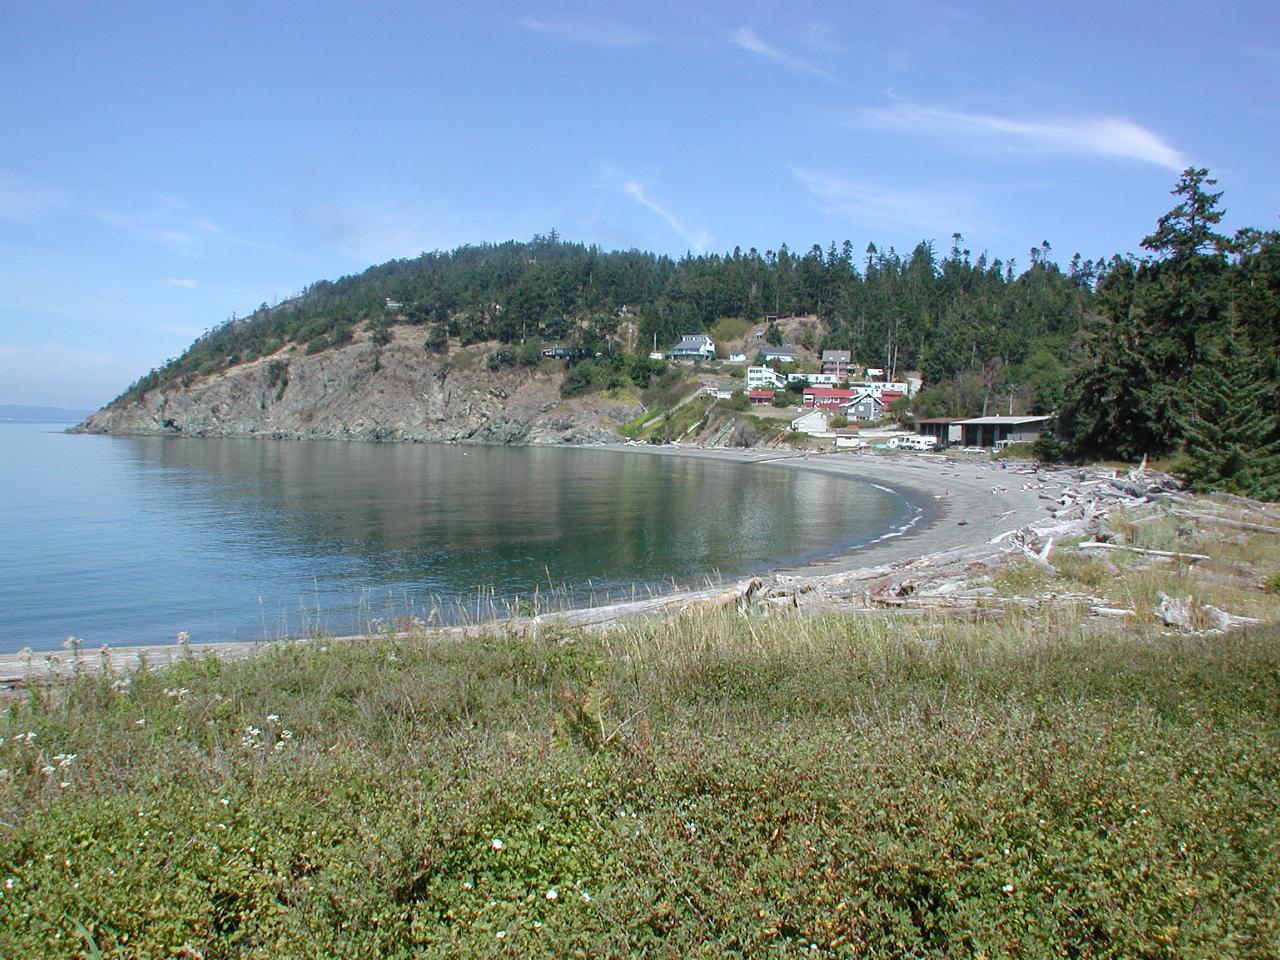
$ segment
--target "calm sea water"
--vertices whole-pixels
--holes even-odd
[[[516,596],[545,605],[594,601],[803,561],[876,539],[913,518],[916,508],[882,489],[820,474],[612,450],[70,436],[51,424],[0,424],[0,651],[56,648],[68,635],[111,645],[168,642],[185,629],[195,643],[356,631],[401,615],[456,620],[508,609]]]

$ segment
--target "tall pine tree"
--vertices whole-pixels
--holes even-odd
[[[1280,498],[1280,440],[1275,439],[1276,417],[1268,412],[1268,398],[1275,385],[1261,378],[1259,365],[1235,325],[1217,348],[1209,350],[1191,378],[1194,397],[1193,412],[1184,424],[1186,464],[1182,475],[1192,489],[1204,491],[1217,490],[1269,500]]]

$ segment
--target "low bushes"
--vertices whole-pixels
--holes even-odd
[[[1280,940],[1280,636],[1270,626],[1202,642],[1144,631],[1097,633],[1052,615],[988,626],[841,618],[756,620],[711,613],[633,627],[612,635],[501,636],[468,642],[382,638],[345,644],[280,645],[244,663],[195,659],[132,678],[83,678],[64,690],[12,702],[0,721],[0,955],[19,957],[825,956],[1080,957],[1276,956]]]

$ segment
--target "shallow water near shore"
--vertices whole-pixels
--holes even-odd
[[[840,477],[747,464],[588,448],[526,448],[87,436],[67,435],[50,423],[0,425],[0,652],[56,648],[69,635],[112,645],[169,642],[182,630],[196,643],[375,630],[403,617],[450,622],[595,603],[805,562],[871,542],[911,522],[918,510],[890,490]]]

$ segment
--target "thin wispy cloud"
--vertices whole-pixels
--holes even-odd
[[[705,252],[712,240],[711,234],[703,227],[692,228],[687,226],[662,206],[648,197],[640,183],[633,180],[622,184],[622,192],[641,206],[658,215],[687,243],[699,253]]]
[[[811,21],[798,30],[797,36],[800,41],[812,48],[827,53],[838,53],[843,51],[844,47],[837,37],[835,31],[827,24],[815,21]]]
[[[518,25],[528,31],[547,35],[571,42],[609,47],[624,47],[641,45],[650,41],[650,36],[618,21],[597,18],[557,17],[545,18],[525,17],[517,20]]]
[[[466,226],[447,216],[433,214],[406,203],[390,208],[379,205],[359,205],[330,201],[316,201],[301,205],[293,211],[294,225],[299,235],[322,240],[355,262],[380,263],[393,259],[417,256],[427,250],[446,248],[456,237],[466,237]]]
[[[164,285],[183,289],[192,290],[197,289],[199,285],[196,280],[189,278],[168,278],[162,281]]]
[[[874,108],[857,111],[848,121],[856,128],[889,130],[978,143],[985,148],[1021,149],[1039,152],[1082,155],[1152,164],[1180,172],[1188,166],[1187,158],[1158,134],[1126,119],[1113,117],[1028,119],[959,111],[902,101],[888,108]]]
[[[102,222],[130,233],[166,249],[171,253],[186,257],[193,257],[203,254],[211,244],[222,243],[235,244],[241,242],[207,219],[175,211],[166,204],[164,209],[126,213],[108,210],[99,213],[98,217]]]
[[[61,191],[22,177],[0,173],[0,220],[19,221],[27,221],[32,220],[51,210],[65,205],[67,198]]]
[[[862,226],[891,230],[916,230],[933,235],[972,231],[975,227],[977,198],[974,188],[959,184],[931,184],[905,189],[894,188],[803,169],[792,169],[793,174],[814,199],[815,207],[825,213],[847,219]]]
[[[744,26],[734,31],[730,36],[730,42],[742,49],[794,70],[808,73],[829,80],[834,79],[829,72],[803,59],[790,54],[776,46],[765,41],[752,28]]]
[[[140,203],[126,213],[111,209],[100,210],[94,215],[101,222],[134,235],[158,246],[177,256],[195,258],[206,256],[218,248],[235,247],[248,247],[271,250],[271,245],[237,236],[200,214],[185,199],[169,196],[154,197],[149,203]]]

